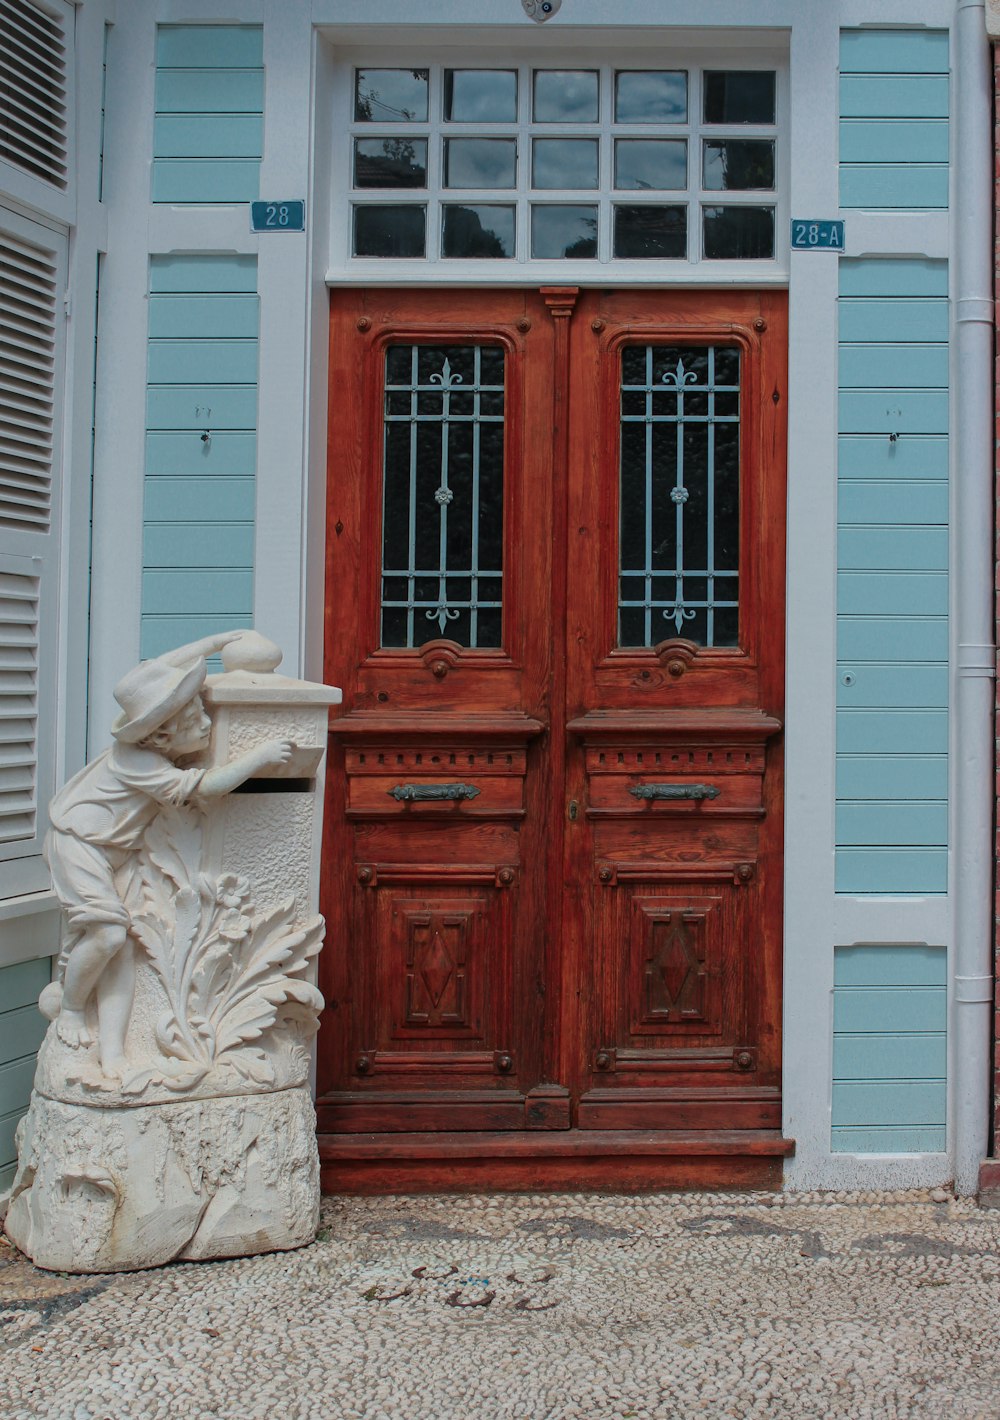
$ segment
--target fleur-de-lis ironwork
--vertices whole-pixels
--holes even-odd
[[[692,370],[686,370],[682,358],[679,358],[674,371],[666,370],[661,377],[662,383],[680,390],[688,385],[697,383],[697,373]]]
[[[449,359],[445,357],[441,373],[432,373],[429,378],[429,383],[440,386],[444,389],[449,389],[463,382],[463,376],[459,373],[452,373]]]
[[[682,629],[684,622],[692,620],[696,617],[696,610],[692,608],[686,608],[682,600],[678,599],[673,605],[665,608],[662,614],[668,620],[672,619],[679,634]]]
[[[457,620],[460,614],[457,609],[450,609],[442,604],[435,608],[430,609],[425,612],[426,619],[430,621],[437,620],[440,629],[442,633],[444,632],[447,622]]]

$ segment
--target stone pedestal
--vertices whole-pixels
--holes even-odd
[[[212,723],[203,779],[225,766],[227,790],[177,805],[159,804],[134,851],[107,850],[115,892],[129,915],[128,937],[111,967],[131,980],[123,1058],[109,1064],[99,986],[86,1007],[84,1029],[60,1029],[60,998],[39,1056],[31,1105],[18,1133],[19,1160],[6,1221],[7,1235],[42,1268],[81,1272],[137,1269],[177,1259],[206,1259],[297,1247],[313,1239],[318,1220],[319,1174],[310,1081],[310,1044],[323,1003],[314,981],[324,928],[316,909],[328,710],[341,692],[274,674],[281,652],[252,632],[223,650],[224,674],[208,678],[200,692]],[[114,751],[97,763],[104,778],[115,771]],[[169,674],[161,665],[153,672],[165,686]],[[175,773],[167,745],[161,763]],[[80,944],[71,936],[66,961]]]
[[[6,1221],[8,1235],[39,1267],[70,1272],[125,1271],[160,1265],[175,1260],[201,1260],[296,1248],[314,1240],[319,1214],[319,1172],[315,1141],[315,1114],[307,1086],[276,1092],[123,1108],[61,1103],[35,1093],[20,1136],[17,1186]]]

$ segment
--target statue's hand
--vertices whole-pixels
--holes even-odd
[[[288,739],[273,739],[265,742],[250,753],[256,758],[256,769],[281,768],[288,763],[295,747],[292,741]]]

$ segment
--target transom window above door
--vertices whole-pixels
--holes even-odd
[[[345,266],[484,264],[499,275],[505,265],[629,263],[638,271],[689,273],[691,264],[750,263],[753,271],[778,259],[777,234],[785,230],[780,125],[783,71],[751,54],[697,65],[661,49],[653,63],[639,55],[604,64],[575,53],[571,62],[427,64],[410,67],[382,62],[346,64],[338,95],[345,111],[334,129],[344,135],[337,183],[350,193],[343,237]]]

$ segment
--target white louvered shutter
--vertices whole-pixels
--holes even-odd
[[[38,825],[37,785],[39,660],[39,599],[42,569],[40,560],[0,554],[0,851],[35,842]]]
[[[67,116],[68,112],[66,11],[51,12],[30,0],[0,0],[0,159],[62,190],[67,187]]]
[[[64,358],[63,303],[66,263],[65,238],[45,227],[0,211],[0,897],[41,888],[47,880],[40,855],[47,801],[53,791],[58,569],[57,516],[61,442],[59,435]]]

